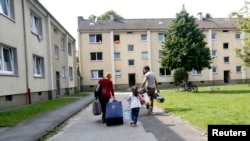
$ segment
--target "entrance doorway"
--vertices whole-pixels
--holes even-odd
[[[56,71],[56,96],[59,96],[60,94],[60,72]]]
[[[135,85],[136,83],[135,73],[132,73],[128,74],[128,80],[129,82],[128,81],[129,87],[130,87]]]
[[[224,83],[229,83],[230,77],[230,72],[231,71],[227,70],[225,71],[224,72]]]

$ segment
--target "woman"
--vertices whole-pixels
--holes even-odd
[[[107,122],[105,120],[106,109],[106,105],[109,101],[112,96],[113,100],[115,100],[114,90],[113,87],[113,83],[111,79],[112,77],[112,76],[110,72],[107,73],[105,78],[100,79],[98,83],[100,83],[102,88],[101,90],[101,94],[98,98],[101,104],[102,112],[102,121],[103,123]]]

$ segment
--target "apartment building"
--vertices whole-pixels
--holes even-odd
[[[18,107],[55,98],[59,96],[72,94],[76,91],[77,83],[75,40],[67,31],[49,12],[38,0],[1,0],[0,3],[0,69],[0,110]]]
[[[162,47],[162,43],[165,39],[165,31],[173,19],[133,19],[113,20],[112,18],[109,20],[87,20],[80,16],[79,15],[78,20],[79,55],[80,71],[83,78],[83,88],[86,90],[92,90],[97,83],[98,79],[104,76],[106,72],[112,72],[114,85],[116,89],[125,89],[133,85],[140,85],[144,78],[142,71],[143,66],[148,65],[150,66],[152,71],[155,72],[160,88],[164,88],[173,85],[174,80],[173,79],[174,70],[170,70],[161,66],[160,59]],[[192,70],[189,74],[189,80],[198,85],[220,84],[229,83],[238,83],[250,78],[248,69],[242,66],[242,60],[237,55],[235,50],[242,50],[244,43],[243,39],[246,35],[238,30],[234,19],[224,18],[211,18],[207,19],[203,18],[197,18],[197,23],[201,29],[203,29],[206,36],[207,47],[210,48],[213,59],[212,68],[200,71]]]

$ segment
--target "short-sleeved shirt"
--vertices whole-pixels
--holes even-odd
[[[137,97],[133,95],[130,96],[131,104],[130,102],[130,107],[133,108],[141,107],[141,105],[139,97]]]
[[[156,88],[155,81],[155,74],[152,72],[147,72],[145,75],[148,79],[146,83],[146,87],[149,88]]]

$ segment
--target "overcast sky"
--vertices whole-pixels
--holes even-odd
[[[206,13],[210,13],[213,18],[227,18],[231,12],[240,10],[244,5],[244,0],[39,0],[43,5],[66,29],[77,41],[77,16],[83,16],[85,20],[92,14],[98,16],[102,15],[105,12],[112,10],[126,19],[149,18],[175,18],[176,13],[180,12],[183,4],[185,5],[185,8],[190,15],[197,17],[197,13],[201,12],[205,15]]]

